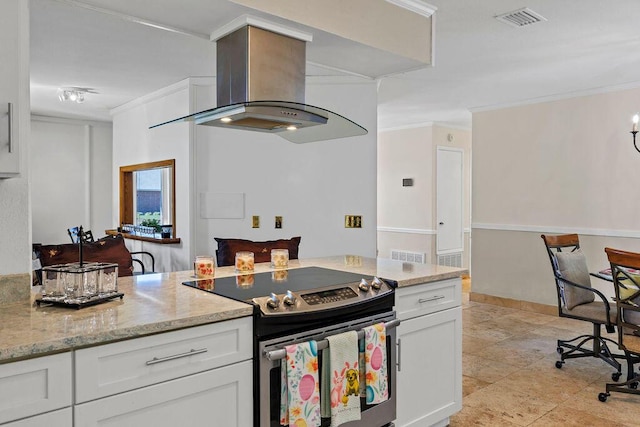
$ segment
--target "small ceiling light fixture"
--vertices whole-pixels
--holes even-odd
[[[286,127],[287,130],[292,131],[297,130],[297,127],[293,125],[290,125]]]
[[[222,121],[220,122],[228,123],[232,121],[232,119],[228,117],[224,117],[220,119]]]
[[[59,88],[57,93],[59,100],[63,102],[68,101],[79,103],[83,103],[85,100],[85,95],[88,93],[96,94],[97,92],[92,89],[88,88],[70,87],[65,88]]]

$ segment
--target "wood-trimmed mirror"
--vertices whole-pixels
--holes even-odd
[[[127,224],[140,225],[143,217],[161,225],[171,224],[174,239],[176,235],[175,180],[175,159],[166,160],[125,166],[120,167],[120,225]],[[152,206],[154,210],[149,213],[148,206]]]

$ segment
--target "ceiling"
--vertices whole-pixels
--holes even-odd
[[[602,0],[482,0],[429,0],[437,9],[435,16],[435,65],[404,73],[415,66],[394,55],[378,52],[309,28],[299,27],[313,33],[314,41],[309,44],[307,74],[311,76],[364,74],[379,77],[379,129],[386,129],[432,123],[470,129],[471,110],[582,94],[597,91],[640,86],[640,3],[636,0],[617,0],[604,7]],[[226,0],[154,0],[152,9],[146,0],[31,0],[31,105],[33,114],[110,121],[110,109],[189,77],[215,75],[215,44],[209,41],[209,34],[242,14],[278,20]],[[530,8],[548,20],[530,26],[516,28],[497,21],[494,16],[524,7]],[[59,102],[56,89],[69,86],[92,88],[97,94],[88,94],[83,104]],[[323,56],[343,59],[350,73],[321,66]],[[134,18],[160,24],[165,30],[136,22]]]

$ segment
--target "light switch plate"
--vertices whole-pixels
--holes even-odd
[[[282,216],[275,216],[275,228],[277,229],[281,229],[282,227]]]
[[[252,215],[252,228],[260,228],[260,220],[258,215],[254,215],[253,217]]]

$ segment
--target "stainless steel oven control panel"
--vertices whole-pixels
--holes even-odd
[[[294,292],[288,290],[283,294],[273,294],[263,297],[253,298],[253,302],[259,306],[263,315],[282,315],[317,311],[357,304],[372,298],[392,292],[393,288],[387,281],[375,277],[371,280],[363,279],[359,282],[338,285],[306,291]]]

